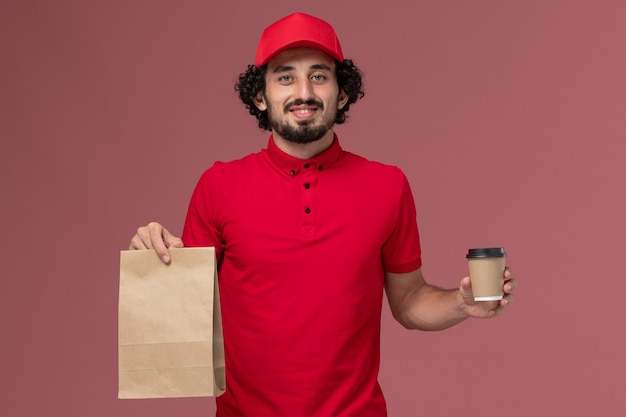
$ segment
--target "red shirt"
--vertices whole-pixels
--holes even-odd
[[[342,150],[337,138],[329,149],[309,160],[300,160],[283,153],[270,138],[267,149],[232,162],[217,162],[202,175],[193,194],[182,237],[186,246],[215,246],[219,262],[219,277],[226,361],[226,393],[217,398],[218,416],[227,417],[386,416],[385,402],[377,381],[380,356],[380,322],[385,272],[408,273],[421,267],[420,247],[413,197],[406,177],[398,168],[371,161]]]

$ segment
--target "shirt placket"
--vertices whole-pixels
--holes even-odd
[[[316,205],[317,185],[318,176],[320,171],[319,166],[314,162],[310,161],[303,164],[300,171],[301,175],[299,176],[301,191],[301,230],[304,236],[312,236],[315,232],[315,226],[317,215]]]

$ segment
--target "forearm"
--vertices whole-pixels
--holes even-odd
[[[447,290],[436,287],[424,282],[406,296],[401,307],[396,315],[396,319],[406,328],[430,331],[442,330],[454,326],[469,317],[465,309],[465,305],[462,298],[459,293],[458,289],[452,290]]]
[[[501,301],[475,302],[472,294],[470,278],[466,276],[461,281],[459,288],[452,290],[442,289],[427,283],[424,279],[420,269],[407,273],[402,274],[386,273],[385,285],[390,307],[395,318],[406,328],[432,331],[445,329],[455,325],[470,317],[481,318],[495,317],[501,314],[509,303],[513,301],[513,291],[517,285],[516,280],[512,279],[510,270],[507,266],[504,273],[504,280],[503,291],[505,295]]]

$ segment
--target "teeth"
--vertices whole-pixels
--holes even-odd
[[[306,109],[299,109],[301,110],[296,110],[295,112],[300,114],[304,114],[312,112],[312,110]]]

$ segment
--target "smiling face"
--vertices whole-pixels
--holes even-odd
[[[266,89],[256,97],[255,103],[260,110],[267,110],[270,123],[274,136],[292,143],[305,144],[318,141],[322,139],[332,142],[333,134],[331,129],[336,120],[337,110],[342,108],[347,101],[347,97],[343,92],[339,91],[335,71],[335,60],[319,50],[308,48],[294,48],[281,53],[272,59],[268,64],[265,79]]]

